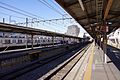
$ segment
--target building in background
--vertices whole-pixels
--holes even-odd
[[[79,29],[77,25],[70,25],[72,26],[68,26],[67,32],[65,33],[66,35],[77,36],[78,37],[80,31],[80,27]]]

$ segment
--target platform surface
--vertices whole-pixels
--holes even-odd
[[[116,49],[116,50],[111,47],[108,46],[107,57],[107,63],[104,63],[104,59],[103,61],[104,57],[104,54],[101,48],[98,48],[98,46],[95,46],[94,51],[94,55],[92,67],[92,71],[91,74],[92,72],[91,80],[120,80],[120,69],[119,71],[120,66],[120,62],[118,62],[120,58],[120,54],[119,50]],[[117,66],[115,63],[113,62],[117,62]],[[116,55],[117,54],[117,56],[113,56]],[[117,52],[119,53],[114,53]],[[119,58],[118,56],[119,54]]]

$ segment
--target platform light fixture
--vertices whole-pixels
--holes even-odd
[[[85,10],[82,0],[78,0],[81,7],[83,11]]]
[[[111,23],[113,22],[108,22],[109,25],[113,24]]]

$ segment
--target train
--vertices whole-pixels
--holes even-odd
[[[120,48],[120,28],[118,29],[117,30],[113,32],[108,35],[108,44],[115,47]]]
[[[26,46],[32,45],[32,40],[33,42],[33,45],[40,45],[38,46],[42,45],[46,45],[53,44],[54,41],[54,44],[63,44],[63,42],[69,44],[75,43],[79,43],[80,41],[76,39],[69,38],[65,38],[64,41],[62,37],[54,37],[53,41],[51,36],[36,35],[33,36],[33,41],[32,38],[32,36],[27,34],[18,33],[8,32],[0,32],[0,48],[4,47],[19,46],[24,46],[28,45]]]
[[[108,41],[109,39],[112,43],[116,44],[120,44],[120,35],[109,35],[108,37]]]

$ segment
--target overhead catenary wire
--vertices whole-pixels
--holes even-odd
[[[47,7],[51,9],[59,14],[63,16],[65,14],[63,14],[56,9],[47,2],[48,1],[42,0],[43,1],[39,0],[38,1]]]
[[[65,14],[63,14],[55,8],[45,0],[43,0],[44,2],[50,6],[53,10],[57,12],[63,16]]]
[[[62,9],[56,4],[54,4],[56,3],[52,1],[54,0],[50,0],[52,4],[53,4],[58,8],[65,13],[66,12]]]
[[[57,18],[59,19],[54,19],[44,20],[34,21],[36,22],[40,22],[38,23],[42,22],[46,22],[55,21],[64,20],[73,19],[71,18]],[[22,19],[26,19],[27,18],[16,16],[5,13],[1,12],[0,13],[1,14],[7,15],[13,17],[11,16]],[[18,24],[25,24],[25,22],[20,22],[22,23],[15,23]],[[31,21],[32,22],[27,22],[30,23],[35,23]],[[29,20],[31,20],[30,18]],[[49,22],[49,24],[50,24],[50,23]]]
[[[0,6],[1,8],[14,12],[22,15],[27,16],[31,18],[35,18],[33,17],[28,15],[17,11],[12,9],[7,8],[2,6]],[[48,22],[45,23],[50,24]]]
[[[31,18],[36,18],[32,16],[36,16],[38,18],[38,16],[23,10],[22,10],[15,7],[2,2],[2,1],[1,4],[5,5],[6,6],[10,7],[10,8],[8,8],[3,6],[0,6],[2,8]],[[45,21],[45,23],[50,24],[51,24]],[[10,9],[10,8],[13,8],[13,9]],[[28,13],[29,15],[27,15]],[[31,17],[30,15],[32,15]],[[42,18],[43,20],[44,18]],[[51,25],[53,25],[52,23]],[[18,10],[18,11],[15,11]],[[27,13],[25,14],[25,13]],[[15,10],[14,10],[15,9]],[[24,13],[23,13],[24,12]],[[40,18],[41,18],[41,17]],[[56,25],[55,25],[56,26]],[[57,25],[58,26],[58,25]],[[61,28],[61,27],[60,28]]]
[[[42,22],[39,20],[35,21],[31,21],[27,22],[28,23],[40,23]],[[26,24],[26,22],[20,22],[22,23],[17,23],[15,24],[19,25],[22,24],[20,25],[25,24]],[[52,24],[47,21],[41,21],[44,22],[45,22],[50,25],[50,24]],[[62,26],[64,27],[58,27],[62,29],[64,29],[62,28],[66,29],[66,27]],[[54,24],[51,25],[58,26],[56,23],[56,25]]]
[[[33,17],[28,15],[15,10],[11,9],[1,6],[0,7],[1,8],[14,12],[28,17],[33,18]]]
[[[57,21],[64,20],[73,19],[71,18],[57,18],[59,19],[54,19],[44,20],[40,20],[32,22],[27,22],[29,23],[31,23],[38,22],[36,23],[45,22]],[[19,24],[25,24],[23,23],[16,23]]]
[[[65,20],[69,20],[73,18],[55,18],[57,19],[53,19],[43,20],[38,21],[41,22],[52,21],[58,21]]]
[[[49,21],[50,22],[54,23],[51,21],[59,21],[73,19],[71,18],[57,18],[59,19],[54,19],[44,20],[40,20],[28,22],[29,23],[37,23],[44,22],[48,22],[50,25]],[[15,23],[18,24],[25,24],[25,22],[21,23]]]
[[[11,16],[22,19],[27,19],[23,17],[16,16],[9,14],[1,12],[0,13],[1,14]]]
[[[21,14],[27,16],[31,18],[33,18],[32,16],[33,16],[37,17],[38,19],[38,17],[42,19],[45,19],[34,14],[28,12],[15,7],[5,3],[1,2],[0,3],[1,4],[2,4],[11,8],[16,9],[14,10],[13,10],[2,6],[1,7],[10,11],[13,11],[13,12]],[[33,15],[31,16],[29,16],[25,14],[24,13],[28,13],[26,14]],[[16,11],[15,10],[18,10],[21,11],[21,12]],[[22,12],[25,12],[23,13],[20,13]]]
[[[2,2],[0,2],[0,4],[2,4],[9,7],[20,11],[28,14],[33,16],[38,17],[42,19],[45,19],[41,17],[31,13],[20,9],[10,5]],[[48,4],[51,8],[57,11],[55,8],[50,5],[47,1],[43,0],[44,2]],[[59,11],[59,13],[60,13],[60,12]]]
[[[40,0],[39,1],[43,4],[49,8],[51,7],[51,9],[60,14],[60,16],[61,14],[63,18],[66,14],[63,14],[60,12],[50,4],[45,0],[40,1]],[[50,1],[53,3],[53,1],[51,0]],[[42,1],[43,1],[43,2],[42,3]],[[46,2],[46,5],[45,4]],[[56,6],[57,6],[57,5],[56,4]],[[64,23],[64,20],[63,21]]]
[[[2,4],[9,7],[20,11],[26,13],[35,17],[40,17],[38,18],[44,19],[44,18],[31,13],[23,10],[10,5],[2,2],[0,2],[0,4]]]
[[[62,32],[60,30],[53,26],[50,26],[50,24],[43,24],[45,23],[41,24],[43,23],[40,24],[46,27],[49,27],[54,30],[57,31]],[[30,21],[28,23],[27,21],[28,25],[30,23],[41,23],[38,21],[33,21],[35,22]],[[15,24],[20,26],[21,25],[25,25],[26,23],[24,22],[22,23],[17,23]],[[37,25],[38,25],[39,24],[37,24]],[[32,26],[31,25],[31,27],[32,27]]]

